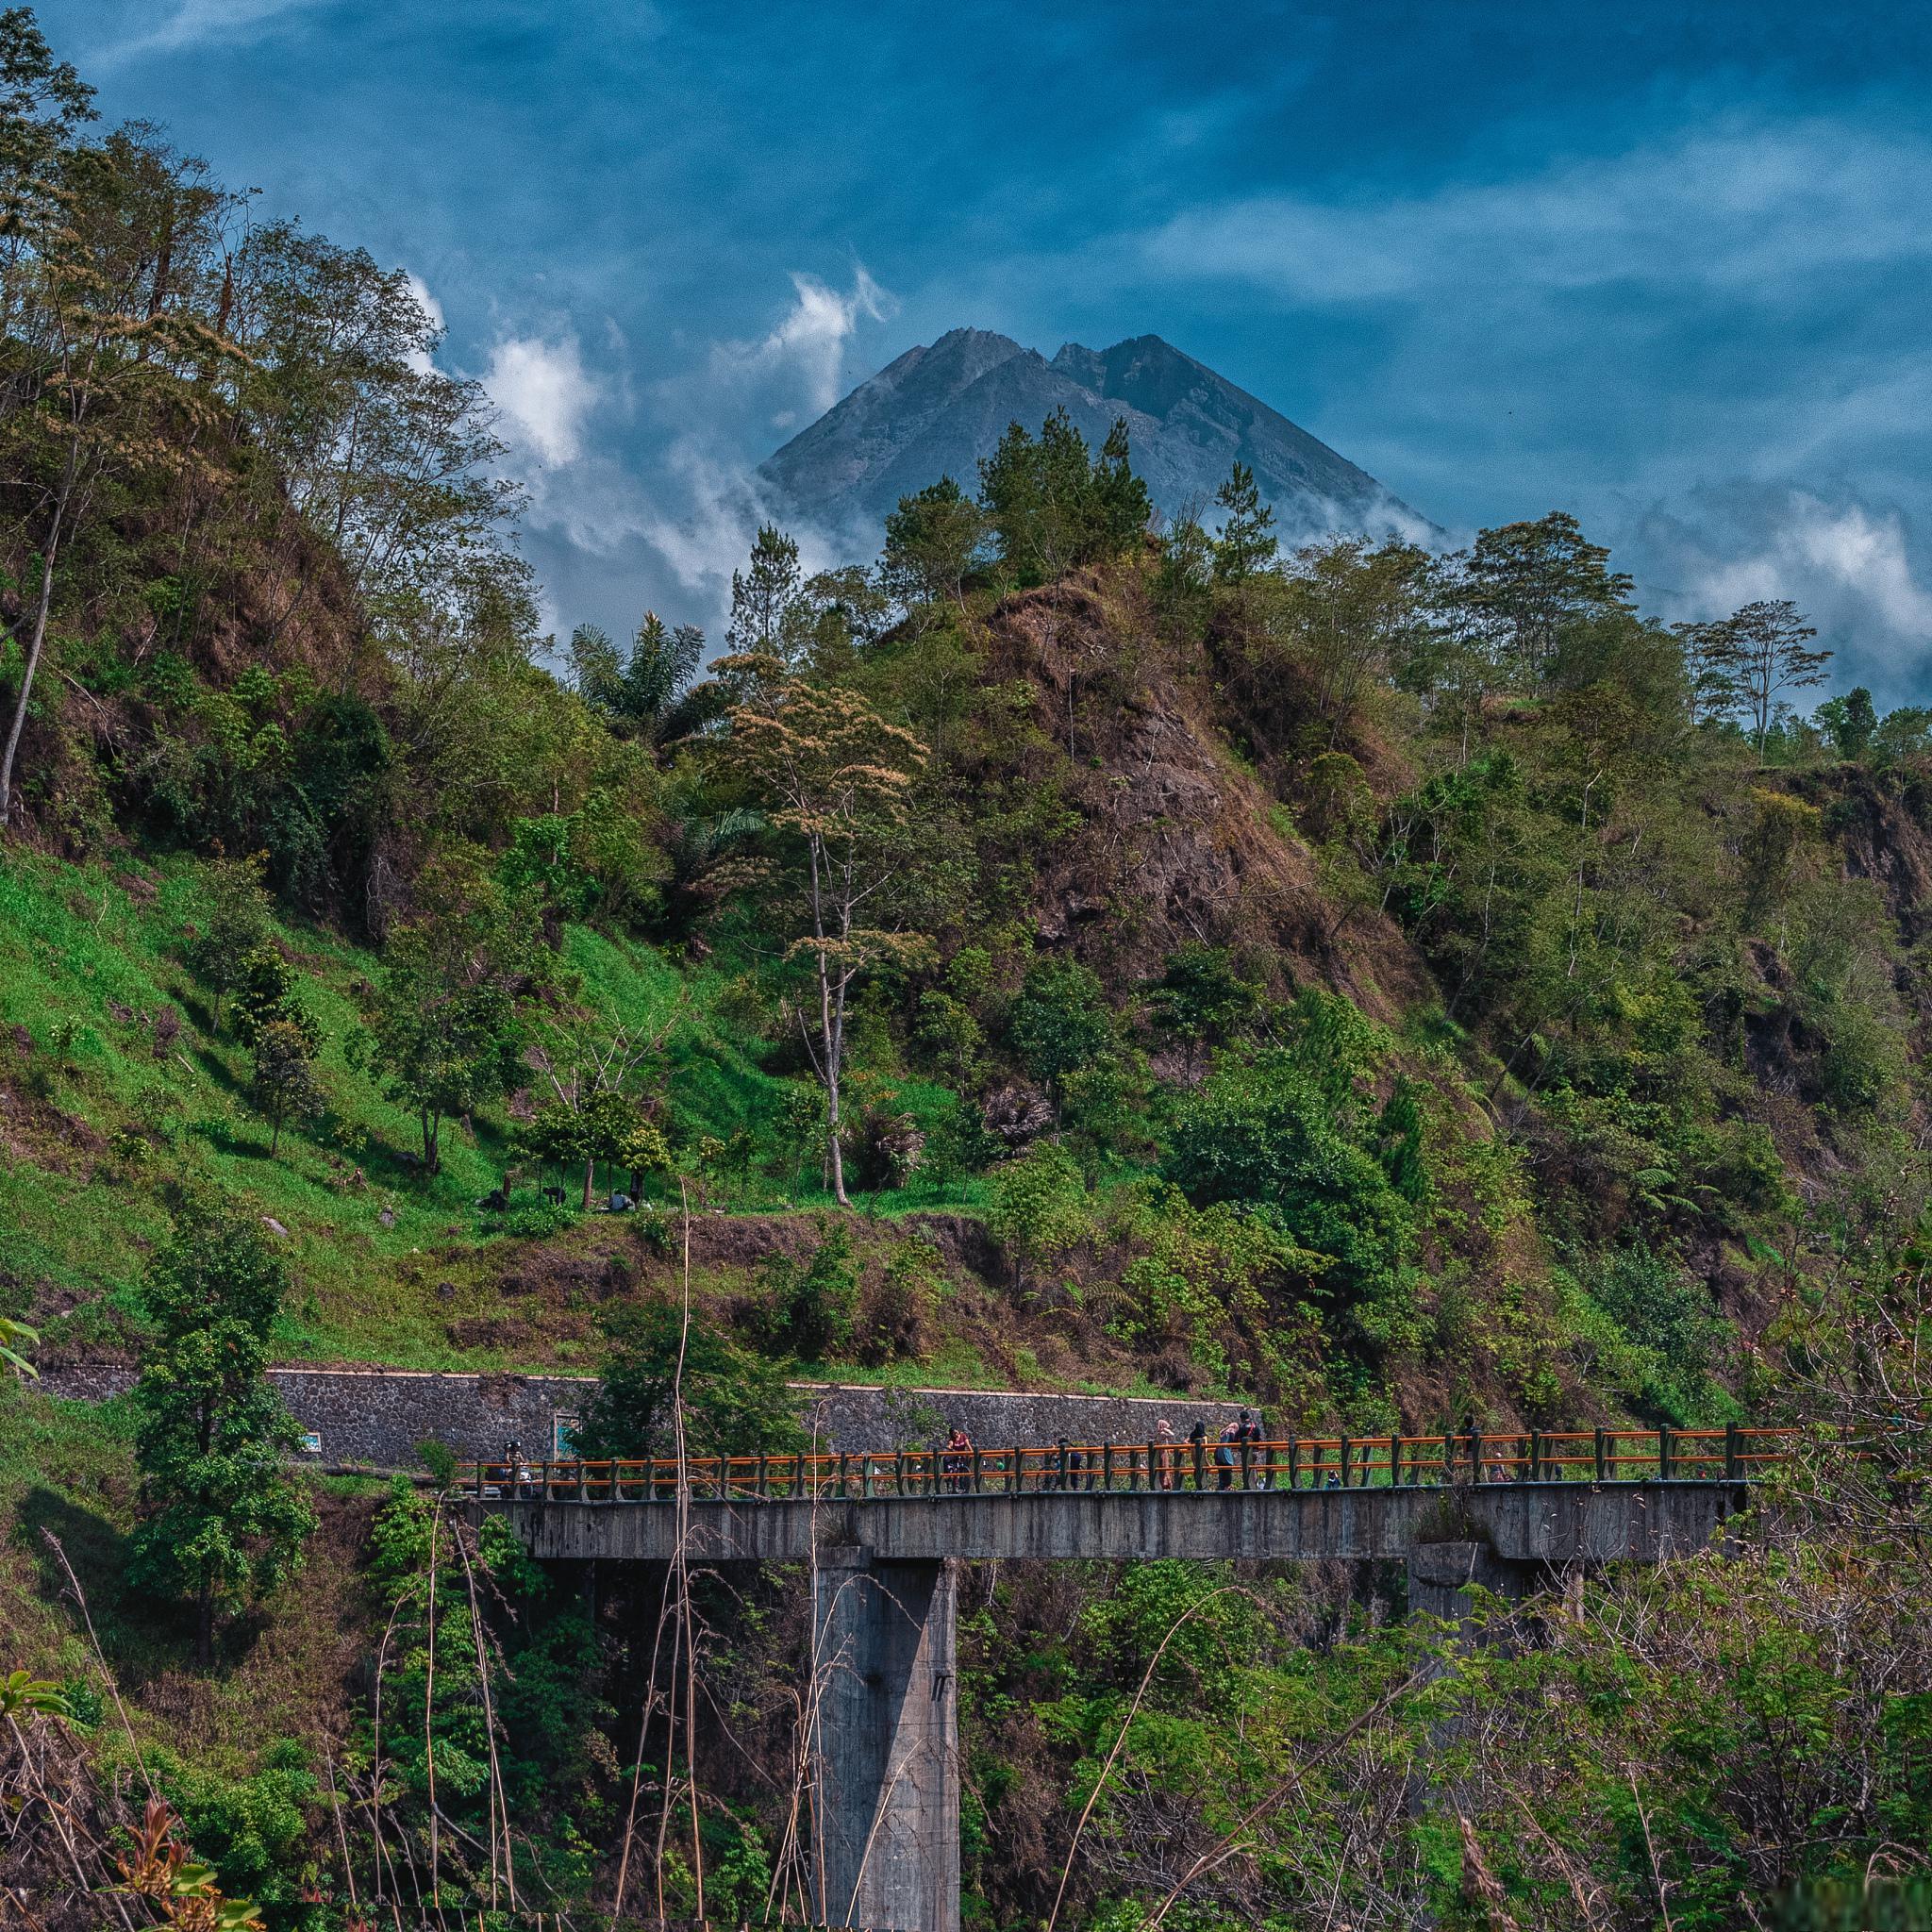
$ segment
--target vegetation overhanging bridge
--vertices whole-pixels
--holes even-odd
[[[1406,1560],[1411,1607],[1455,1621],[1468,1613],[1473,1586],[1518,1596],[1560,1574],[1608,1561],[1654,1562],[1707,1546],[1748,1502],[1750,1483],[1799,1455],[1807,1431],[1733,1426],[1725,1429],[1310,1438],[1226,1445],[1157,1442],[985,1450],[468,1464],[458,1472],[470,1512],[501,1514],[539,1561],[807,1562],[812,1565],[814,1657],[821,1685],[810,1757],[821,1916],[826,1924],[956,1932],[960,1924],[955,1599],[961,1558]]]

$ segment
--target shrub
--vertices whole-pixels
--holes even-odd
[[[809,1261],[802,1267],[791,1257],[775,1254],[765,1262],[761,1272],[765,1297],[764,1324],[773,1341],[783,1350],[808,1361],[824,1361],[844,1351],[852,1342],[858,1306],[858,1278],[848,1228],[820,1222],[820,1241]]]
[[[1084,1178],[1072,1155],[1057,1141],[1036,1143],[1024,1156],[999,1168],[992,1178],[987,1221],[989,1228],[1013,1260],[1015,1288],[1022,1285],[1028,1271],[1043,1265],[1091,1238],[1094,1220]]]

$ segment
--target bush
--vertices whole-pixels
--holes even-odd
[[[1091,970],[1072,959],[1049,958],[1033,962],[1008,1012],[1011,1042],[1028,1072],[1060,1093],[1068,1077],[1093,1064],[1109,1051],[1115,1039],[1113,1016],[1107,1006],[1101,983]]]
[[[858,1307],[858,1278],[848,1228],[820,1221],[820,1241],[809,1261],[802,1267],[791,1256],[774,1255],[761,1270],[765,1299],[762,1323],[770,1339],[779,1348],[807,1361],[824,1361],[845,1351],[852,1342]]]
[[[992,1178],[987,1222],[990,1230],[1013,1259],[1015,1288],[1023,1284],[1028,1271],[1043,1265],[1091,1238],[1094,1219],[1084,1178],[1072,1155],[1058,1142],[1042,1141],[1019,1158],[1001,1167]]]
[[[1626,1373],[1634,1385],[1629,1392],[1645,1417],[1679,1425],[1717,1419],[1734,1407],[1712,1379],[1711,1369],[1731,1330],[1716,1310],[1704,1285],[1647,1247],[1634,1246],[1615,1250],[1585,1274],[1586,1292],[1633,1347]]]
[[[520,1238],[541,1240],[554,1235],[574,1224],[576,1215],[567,1204],[546,1199],[509,1210],[503,1218],[500,1225],[504,1233]]]
[[[1334,1077],[1345,1059],[1315,1060],[1291,1049],[1270,1049],[1243,1062],[1224,1062],[1179,1108],[1164,1172],[1196,1206],[1242,1202],[1270,1212],[1294,1244],[1331,1260],[1321,1275],[1321,1291],[1350,1309],[1363,1335],[1379,1344],[1413,1340],[1409,1260],[1415,1242],[1414,1211],[1375,1154],[1359,1142],[1366,1124],[1346,1078]],[[1406,1153],[1397,1169],[1407,1185],[1420,1186],[1407,1136],[1398,1133],[1395,1145]]]
[[[797,1419],[798,1400],[785,1381],[788,1364],[766,1359],[738,1345],[713,1326],[693,1318],[687,1331],[679,1307],[663,1301],[619,1307],[605,1318],[606,1352],[599,1387],[575,1434],[580,1454],[589,1457],[638,1457],[669,1453],[673,1440],[675,1391],[682,1391],[687,1448],[692,1455],[741,1455],[794,1450],[806,1441]]]

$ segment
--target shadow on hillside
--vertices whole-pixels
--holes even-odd
[[[46,1600],[63,1604],[77,1627],[85,1626],[59,1555],[47,1542],[50,1536],[58,1542],[85,1599],[85,1610],[118,1681],[131,1690],[175,1660],[183,1641],[192,1641],[192,1629],[185,1616],[173,1606],[128,1589],[124,1578],[129,1557],[129,1539],[100,1514],[38,1484],[26,1491],[17,1509],[15,1538],[28,1552],[36,1567],[38,1591]]]

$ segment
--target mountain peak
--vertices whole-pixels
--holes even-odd
[[[1288,541],[1329,531],[1412,530],[1423,522],[1373,477],[1265,404],[1152,333],[1127,338],[1102,351],[1066,341],[1050,360],[1000,333],[962,326],[904,353],[771,457],[759,472],[792,515],[849,541],[870,543],[899,499],[948,475],[971,490],[978,466],[1012,421],[1032,428],[1060,407],[1096,447],[1118,417],[1126,419],[1135,468],[1163,512],[1209,500],[1237,460],[1250,467]]]

